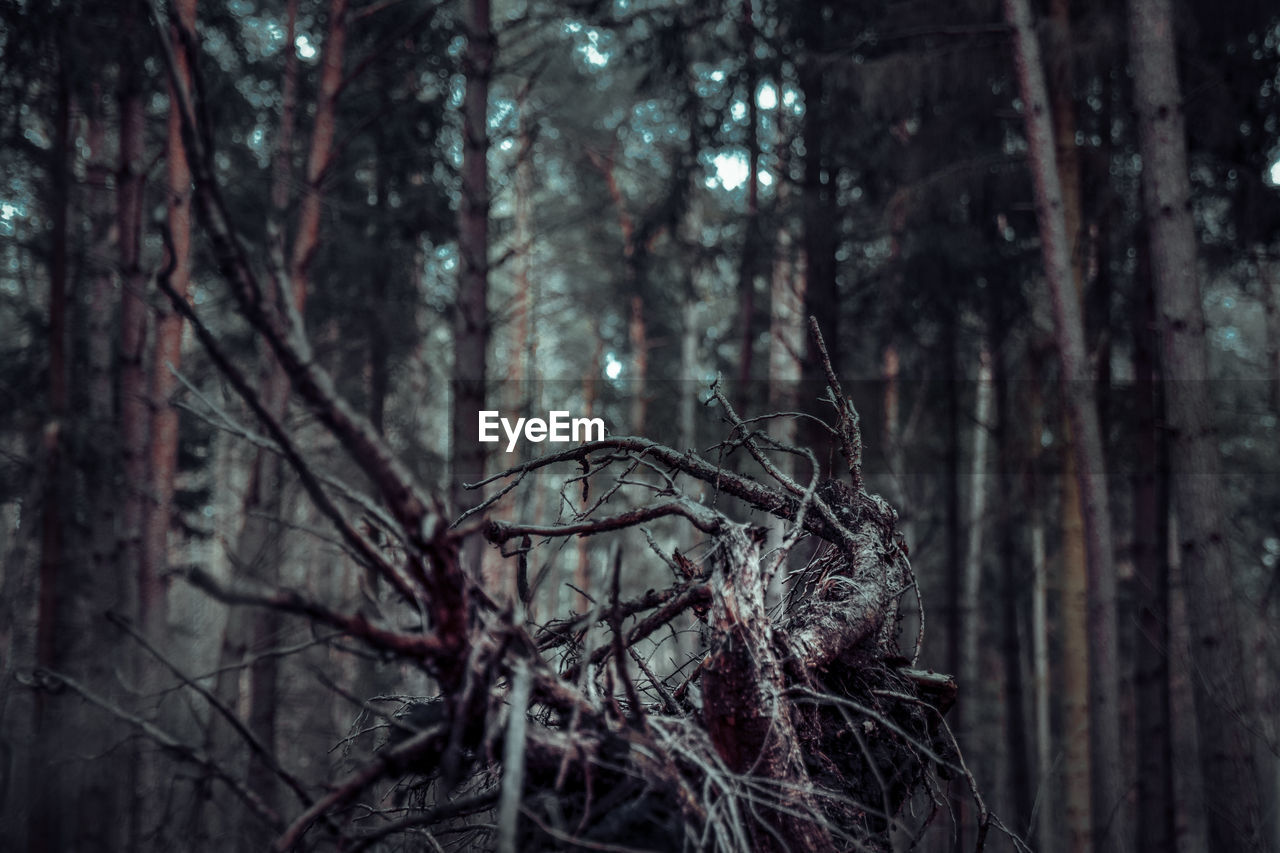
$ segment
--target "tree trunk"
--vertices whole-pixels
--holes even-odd
[[[1165,471],[1168,460],[1162,451],[1163,437],[1159,389],[1157,385],[1155,315],[1148,264],[1140,257],[1134,328],[1135,399],[1137,408],[1137,470],[1133,483],[1134,513],[1133,551],[1135,567],[1137,635],[1135,687],[1137,710],[1137,848],[1140,853],[1156,853],[1174,849],[1174,799],[1168,662],[1170,657],[1168,550],[1167,536],[1168,504]]]
[[[1006,15],[1014,33],[1016,63],[1025,114],[1029,154],[1047,279],[1052,301],[1056,341],[1061,370],[1065,405],[1072,436],[1072,456],[1076,469],[1087,556],[1088,636],[1090,675],[1089,702],[1093,829],[1094,849],[1119,851],[1131,843],[1125,800],[1126,781],[1120,735],[1118,637],[1115,606],[1116,593],[1105,462],[1093,386],[1089,373],[1078,289],[1074,285],[1071,264],[1072,253],[1064,213],[1064,203],[1039,49],[1027,0],[1005,0]]]
[[[145,511],[146,451],[149,429],[145,365],[145,353],[147,333],[146,278],[141,261],[141,241],[145,176],[142,160],[144,149],[144,107],[140,76],[139,0],[125,0],[118,95],[120,114],[119,172],[117,178],[117,223],[121,280],[120,357],[118,398],[121,466],[124,491],[120,522],[119,557],[126,573],[140,573],[142,528]],[[126,613],[138,614],[136,583],[127,596]]]
[[[1011,415],[1010,383],[1005,355],[1006,339],[997,339],[992,348],[992,370],[995,398],[996,495],[997,550],[1002,584],[1001,602],[1006,724],[1009,747],[1007,752],[1008,776],[1014,810],[1011,816],[1014,829],[1025,837],[1031,831],[1032,798],[1035,791],[1032,756],[1027,730],[1024,664],[1023,592],[1028,575],[1017,550],[1016,503],[1019,499],[1011,469],[1019,457]],[[1007,325],[998,310],[993,328],[1004,329]]]
[[[169,399],[179,386],[175,373],[180,368],[183,327],[183,318],[168,308],[157,317],[150,380],[149,478],[151,495],[143,526],[143,545],[139,576],[139,616],[142,626],[156,638],[161,635],[166,621],[166,581],[164,575],[169,558],[168,536],[172,518],[179,437],[179,416]],[[182,120],[177,97],[171,86],[167,149],[167,217],[169,233],[169,282],[177,293],[186,299],[191,279],[191,205],[192,176],[182,135]],[[178,77],[190,92],[192,79],[188,39],[195,39],[196,0],[179,0],[175,5],[178,23],[173,36]]]
[[[643,299],[638,293],[633,293],[630,300],[630,311],[628,325],[628,336],[632,364],[628,386],[631,394],[628,430],[633,435],[644,435],[647,417],[648,334]]]
[[[1269,404],[1273,412],[1280,415],[1280,274],[1276,273],[1275,266],[1267,259],[1265,251],[1260,250],[1258,254],[1257,273],[1264,309],[1266,337],[1266,372]]]
[[[804,52],[798,63],[799,83],[805,106],[801,130],[804,143],[801,192],[802,232],[802,251],[805,277],[804,317],[816,317],[835,369],[839,371],[843,348],[839,324],[839,297],[836,278],[836,255],[839,212],[835,202],[836,175],[829,159],[827,136],[843,117],[833,120],[833,112],[825,103],[827,98],[825,49],[827,37],[826,2],[815,2],[805,5],[800,13]],[[825,419],[832,415],[830,407],[816,402],[825,381],[819,355],[811,343],[804,351],[802,376],[804,381],[813,386],[815,392],[804,396],[811,413]],[[814,451],[824,469],[831,441],[826,431],[805,420],[800,428],[804,443]]]
[[[74,640],[77,626],[65,622],[68,601],[76,592],[69,583],[67,538],[72,529],[65,511],[71,504],[68,423],[70,401],[67,346],[68,254],[72,156],[70,63],[65,20],[59,24],[59,49],[53,143],[48,154],[49,193],[46,200],[50,224],[48,323],[48,411],[41,437],[43,492],[40,508],[41,529],[35,658],[36,666],[56,671],[62,668],[69,641]],[[64,820],[59,817],[56,803],[64,793],[65,756],[61,755],[59,716],[42,695],[37,695],[34,721],[37,758],[45,769],[32,781],[36,788],[28,821],[28,842],[33,853],[56,850],[71,841]]]
[[[739,411],[747,411],[753,370],[753,354],[755,338],[755,292],[760,250],[759,195],[759,164],[761,153],[759,134],[759,111],[756,96],[758,85],[757,64],[749,61],[745,68],[745,83],[747,114],[746,151],[748,169],[746,214],[743,220],[743,244],[739,264],[738,288],[740,345],[736,387],[737,405]],[[755,27],[751,0],[743,0],[739,25],[745,57],[753,57],[755,48]]]
[[[1041,381],[1043,370],[1042,360],[1033,346],[1030,356],[1030,381],[1029,396],[1030,420],[1028,482],[1029,531],[1032,586],[1031,634],[1037,776],[1034,837],[1036,848],[1044,853],[1055,853],[1059,849],[1058,792],[1051,728],[1053,694],[1051,677],[1048,614],[1049,584],[1043,492],[1043,432],[1046,422]]]
[[[289,273],[292,281],[295,302],[300,317],[305,310],[306,280],[319,243],[320,225],[324,193],[323,185],[331,165],[336,127],[336,104],[342,85],[347,24],[346,19],[348,0],[329,0],[327,26],[319,90],[316,97],[315,116],[307,159],[305,191],[300,204],[296,235],[290,259]],[[294,48],[291,42],[288,49],[292,53]]]
[[[488,225],[490,203],[487,163],[489,143],[487,117],[490,80],[496,51],[495,37],[491,27],[490,0],[469,0],[465,5],[466,50],[464,56],[466,83],[463,107],[463,157],[458,249],[461,268],[454,322],[453,404],[451,418],[453,472],[450,491],[456,512],[474,505],[478,494],[464,489],[462,484],[482,479],[485,463],[483,445],[478,442],[478,415],[484,407],[487,354],[490,330],[487,302],[488,280]],[[480,572],[480,540],[473,540],[464,552],[464,571]]]
[[[123,612],[137,620],[140,616],[138,579],[141,575],[143,524],[146,506],[147,461],[146,456],[149,426],[145,363],[148,317],[145,298],[146,276],[142,266],[141,243],[145,180],[143,160],[145,142],[141,44],[144,25],[140,0],[125,0],[122,11],[122,33],[118,85],[119,121],[119,171],[117,177],[117,223],[121,277],[118,391],[119,407],[120,464],[123,499],[119,520],[117,558],[120,562],[120,576],[130,581],[122,586]],[[137,850],[141,835],[140,815],[147,806],[141,792],[140,747],[129,752],[127,789],[133,794],[120,837]],[[130,657],[136,679],[142,652],[135,649]]]
[[[1219,458],[1209,389],[1203,305],[1197,274],[1196,235],[1192,216],[1184,122],[1177,76],[1172,10],[1167,0],[1130,0],[1130,40],[1141,155],[1144,204],[1150,230],[1151,262],[1163,351],[1163,361],[1170,440],[1171,486],[1180,529],[1179,546],[1188,595],[1196,706],[1211,850],[1262,850],[1265,846],[1250,728],[1256,722],[1236,612],[1228,543],[1225,536]]]
[[[680,352],[680,377],[684,380],[677,384],[677,448],[697,448],[696,412],[701,384],[695,381],[698,374],[700,302],[693,277],[690,273],[685,285],[685,295],[681,311],[682,321]]]
[[[962,745],[978,762],[980,756],[990,754],[986,739],[991,727],[982,721],[989,717],[989,710],[985,705],[984,678],[982,674],[982,648],[981,587],[984,557],[984,530],[986,522],[987,476],[989,437],[992,402],[991,356],[987,341],[983,338],[979,348],[979,362],[974,410],[974,435],[970,462],[971,489],[967,522],[968,534],[966,554],[963,566],[960,608],[962,616],[960,641],[961,651],[960,671],[962,688],[969,700],[966,704],[970,712],[965,715]],[[990,767],[979,762],[984,778],[991,778]]]
[[[109,578],[118,566],[116,559],[116,516],[119,505],[119,483],[117,478],[118,440],[115,418],[114,336],[116,297],[115,264],[110,258],[113,219],[108,191],[112,169],[107,151],[107,126],[99,89],[95,84],[91,107],[87,111],[88,183],[87,205],[92,223],[87,265],[91,281],[87,310],[89,430],[93,454],[81,463],[90,467],[86,476],[91,519],[90,563],[95,578]],[[120,602],[114,601],[111,606],[119,608]]]
[[[1174,799],[1174,849],[1183,853],[1198,853],[1209,849],[1207,819],[1200,743],[1197,731],[1191,627],[1189,623],[1186,580],[1183,570],[1176,515],[1171,511],[1165,523],[1168,542],[1166,559],[1169,569],[1169,689]]]
[[[232,709],[244,701],[249,730],[259,742],[274,750],[280,659],[269,653],[277,640],[283,621],[280,613],[272,608],[231,608],[219,652],[218,697]],[[282,514],[283,465],[276,455],[260,448],[255,451],[242,506],[242,527],[236,541],[234,563],[239,573],[268,588],[278,584],[285,553],[283,543],[286,533],[279,520]],[[308,289],[307,267],[318,237],[318,212],[323,194],[321,183],[333,133],[333,97],[325,92],[341,74],[342,36],[336,39],[337,61],[333,62],[334,32],[344,31],[343,9],[331,5],[328,34],[324,47],[321,91],[318,97],[310,160],[320,164],[312,183],[312,163],[303,203],[291,274],[291,288],[272,294],[281,307],[288,299],[301,317]],[[286,9],[285,43],[287,47],[283,77],[281,115],[274,146],[270,194],[272,223],[269,229],[280,257],[284,257],[284,221],[290,200],[298,68],[295,43],[299,0],[289,0]],[[288,408],[289,380],[282,365],[264,344],[260,356],[259,394],[270,417],[283,424]],[[275,775],[257,754],[248,756],[247,783],[272,809],[278,807],[278,783]],[[240,748],[239,735],[214,723],[213,753],[230,762],[230,754]],[[242,668],[249,653],[255,655],[248,669],[247,694],[242,687]],[[214,820],[223,820],[233,805],[218,801]],[[238,832],[253,831],[251,822],[237,826]],[[318,211],[313,223],[310,210]]]
[[[1062,426],[1065,447],[1060,499],[1060,531],[1061,537],[1060,590],[1062,637],[1062,710],[1064,719],[1063,802],[1068,851],[1083,853],[1092,849],[1093,826],[1091,744],[1087,550],[1077,468],[1073,448],[1075,436],[1067,417]],[[1048,93],[1052,113],[1057,170],[1062,194],[1062,210],[1070,260],[1072,290],[1078,303],[1082,305],[1085,289],[1082,245],[1083,211],[1080,158],[1075,139],[1076,127],[1070,0],[1052,0],[1050,7],[1051,37],[1048,61]]]

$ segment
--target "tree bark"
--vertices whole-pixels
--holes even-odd
[[[996,466],[996,545],[1002,583],[1001,600],[1002,657],[1004,666],[1006,724],[1009,746],[1007,754],[1008,776],[1014,810],[1011,815],[1014,830],[1026,835],[1031,831],[1032,800],[1035,790],[1033,770],[1034,760],[1028,736],[1024,666],[1024,588],[1029,575],[1017,549],[1018,515],[1015,509],[1021,497],[1015,485],[1013,467],[1020,458],[1011,409],[1011,385],[1005,353],[1008,338],[997,337],[992,346],[992,373],[995,396],[995,419],[994,436]],[[1008,328],[998,306],[993,321],[993,329]]]
[[[1137,711],[1137,848],[1140,853],[1156,853],[1174,849],[1174,799],[1169,681],[1170,638],[1169,633],[1168,510],[1167,482],[1164,473],[1168,460],[1162,450],[1164,434],[1159,425],[1163,420],[1156,367],[1158,338],[1155,333],[1155,315],[1148,263],[1140,255],[1138,289],[1134,315],[1134,359],[1137,418],[1137,469],[1133,484],[1134,515],[1133,546],[1135,570],[1137,634],[1135,688]]]
[[[72,531],[66,511],[70,504],[68,419],[70,402],[67,347],[69,222],[71,203],[71,160],[72,156],[70,62],[66,16],[57,25],[58,51],[53,143],[48,153],[49,189],[46,202],[50,223],[48,322],[47,417],[42,429],[40,455],[44,462],[40,518],[41,539],[38,581],[35,666],[53,670],[61,669],[68,642],[74,638],[76,625],[65,623],[68,600],[75,592],[68,580],[68,534]],[[36,789],[28,819],[28,842],[33,853],[52,852],[71,840],[55,805],[63,790],[58,715],[41,694],[36,697],[34,721],[37,758],[45,768],[32,782]]]
[[[157,317],[149,389],[150,402],[149,467],[150,499],[144,520],[142,558],[138,577],[140,622],[152,636],[159,636],[166,622],[166,582],[164,575],[169,557],[169,532],[172,520],[179,437],[179,416],[169,399],[179,386],[175,373],[181,366],[183,318],[172,310],[165,310]],[[167,166],[167,217],[169,233],[168,277],[170,285],[185,299],[189,290],[192,270],[191,232],[192,175],[183,138],[179,101],[171,86],[166,160]],[[175,6],[178,21],[173,38],[178,77],[189,92],[192,83],[190,41],[195,39],[196,0],[178,0]]]
[[[647,415],[647,389],[649,344],[644,302],[642,295],[633,292],[629,302],[628,339],[631,352],[631,368],[628,386],[630,391],[630,405],[628,429],[631,434],[640,435],[645,434]],[[636,289],[634,285],[627,290],[632,291]]]
[[[1025,118],[1030,160],[1047,282],[1050,290],[1065,405],[1072,436],[1072,454],[1079,486],[1087,556],[1088,630],[1089,664],[1092,672],[1089,693],[1093,836],[1095,850],[1124,850],[1131,842],[1125,800],[1126,780],[1120,734],[1118,634],[1115,606],[1116,590],[1105,464],[1093,383],[1090,377],[1078,291],[1073,283],[1070,242],[1064,215],[1063,192],[1039,50],[1027,0],[1004,0],[1005,14],[1014,32],[1015,56]]]
[[[1183,853],[1195,853],[1209,849],[1207,819],[1200,741],[1197,732],[1197,717],[1193,684],[1195,663],[1192,657],[1192,633],[1188,613],[1186,578],[1183,571],[1176,515],[1171,511],[1165,522],[1168,540],[1166,559],[1169,569],[1169,631],[1170,651],[1168,658],[1174,799],[1174,849]]]
[[[1029,527],[1032,591],[1031,633],[1037,780],[1036,823],[1034,828],[1036,847],[1044,853],[1055,853],[1059,848],[1058,816],[1057,809],[1059,788],[1054,770],[1054,753],[1051,724],[1053,697],[1051,678],[1048,614],[1049,584],[1043,492],[1043,430],[1046,423],[1041,378],[1043,374],[1042,360],[1036,348],[1032,347],[1029,360],[1031,377],[1029,392],[1030,418],[1028,486]]]
[[[807,817],[822,814],[813,796],[808,772],[800,758],[800,749],[783,690],[782,666],[774,652],[774,637],[764,599],[765,583],[761,575],[758,531],[727,525],[721,538],[722,553],[711,578],[712,598],[708,623],[715,636],[703,677],[703,718],[712,742],[731,771],[775,781],[787,787],[788,809],[779,811],[761,804],[750,827],[753,848],[759,851],[805,850],[818,852],[837,849],[824,822]]]
[[[1075,435],[1066,416],[1062,428],[1064,448],[1060,498],[1060,576],[1062,680],[1061,701],[1064,720],[1062,797],[1068,851],[1083,853],[1092,849],[1093,826],[1091,741],[1087,550],[1077,467],[1074,456]],[[1075,139],[1076,127],[1070,0],[1052,0],[1050,7],[1050,42],[1048,54],[1048,94],[1052,116],[1058,177],[1062,194],[1062,210],[1070,261],[1072,291],[1078,304],[1083,304],[1085,285],[1082,245],[1083,211],[1080,157]]]
[[[148,319],[145,297],[146,278],[141,261],[141,241],[145,178],[142,160],[144,149],[144,109],[139,68],[141,62],[139,0],[127,0],[123,5],[122,37],[118,97],[120,116],[119,171],[117,177],[117,223],[121,280],[120,357],[118,387],[121,466],[124,491],[119,530],[119,556],[125,572],[137,577],[140,570],[143,517],[145,513],[146,453],[149,426],[145,366],[145,353]],[[137,585],[132,583],[124,612],[138,614]]]
[[[1254,722],[1254,710],[1236,611],[1228,544],[1225,536],[1219,458],[1209,388],[1203,305],[1197,273],[1196,235],[1192,216],[1185,129],[1177,74],[1172,9],[1167,0],[1129,0],[1130,41],[1142,168],[1143,199],[1150,231],[1151,263],[1162,344],[1170,445],[1171,485],[1180,531],[1178,545],[1185,579],[1192,636],[1191,656],[1195,666],[1195,700],[1211,849],[1260,850],[1266,848],[1250,729]]]
[[[297,227],[289,269],[295,303],[300,316],[304,313],[309,271],[319,243],[320,225],[324,194],[324,182],[331,166],[336,128],[336,108],[343,81],[348,0],[329,0],[325,43],[319,88],[316,98],[316,108],[306,167],[305,191],[300,205]],[[294,49],[292,42],[289,47],[291,53]]]
[[[463,61],[466,81],[463,109],[463,162],[458,244],[460,269],[454,327],[453,403],[451,417],[453,466],[451,492],[455,512],[474,506],[477,494],[463,489],[463,483],[480,481],[485,467],[484,446],[478,442],[478,414],[484,408],[487,353],[490,331],[488,308],[488,234],[490,201],[487,164],[489,143],[487,117],[490,80],[496,51],[489,0],[468,0],[465,8],[466,48]],[[464,570],[480,572],[479,543],[464,551]]]
[[[980,611],[986,517],[988,451],[992,401],[991,354],[984,338],[979,347],[979,361],[974,409],[974,427],[971,462],[971,489],[967,517],[968,540],[963,566],[960,605],[962,616],[960,643],[961,647],[960,682],[970,698],[969,709],[975,713],[966,713],[963,746],[975,756],[988,753],[984,746],[984,735],[990,731],[989,725],[981,722],[990,715],[983,707],[982,648],[981,638],[983,621]]]
[[[748,125],[746,130],[748,175],[746,188],[747,196],[746,212],[743,221],[744,240],[739,261],[738,289],[740,342],[736,389],[738,411],[747,411],[752,377],[755,336],[755,292],[760,250],[759,175],[761,148],[759,137],[759,109],[755,92],[759,85],[756,62],[748,61],[745,68],[745,87]],[[753,57],[755,48],[755,27],[751,0],[743,0],[739,27],[745,56]]]
[[[283,621],[281,614],[272,608],[233,608],[229,613],[220,648],[216,695],[233,709],[245,699],[248,728],[259,742],[274,749],[280,660],[269,652],[278,639]],[[280,524],[284,468],[277,455],[260,448],[255,451],[242,506],[242,526],[234,548],[236,569],[268,588],[279,582],[286,533]],[[272,223],[268,230],[278,256],[284,258],[284,220],[289,206],[296,113],[298,64],[295,43],[299,0],[288,0],[285,16],[285,65],[281,83],[281,113],[273,150],[270,198]],[[334,98],[324,90],[333,84],[329,77],[341,78],[342,37],[337,38],[338,61],[333,62],[333,33],[345,30],[342,10],[330,6],[328,34],[323,50],[321,91],[318,96],[310,159],[327,164],[332,136]],[[314,206],[317,218],[297,233],[295,256],[288,289],[272,294],[281,307],[287,299],[301,317],[308,289],[307,267],[318,236],[318,211],[322,197],[322,164],[315,182],[307,181],[300,219],[309,221]],[[259,392],[270,417],[283,424],[288,407],[289,379],[282,365],[264,344],[259,355],[260,369]],[[278,779],[260,756],[248,755],[247,783],[272,809],[278,807]],[[238,748],[238,734],[219,729],[213,738],[215,756],[228,753]],[[256,655],[248,669],[247,694],[242,688],[242,668],[250,651]],[[226,803],[214,803],[219,809],[214,819],[226,814]],[[239,831],[253,830],[247,823]]]
[[[804,52],[798,62],[799,84],[805,105],[801,129],[804,145],[801,191],[802,233],[801,249],[805,274],[804,317],[816,317],[834,366],[838,372],[843,348],[839,324],[839,296],[836,277],[836,255],[839,212],[835,203],[836,175],[828,154],[828,133],[845,117],[835,116],[827,104],[826,49],[828,23],[825,13],[829,3],[813,2],[804,5],[799,13]],[[803,351],[802,378],[816,390],[804,397],[812,413],[824,419],[831,415],[830,407],[815,403],[824,384],[821,360],[812,343]],[[799,428],[805,444],[813,450],[824,467],[831,441],[825,431],[806,420]]]
[[[1280,277],[1275,266],[1266,256],[1265,250],[1260,250],[1258,254],[1257,273],[1264,309],[1266,337],[1266,369],[1268,401],[1273,413],[1280,414]]]

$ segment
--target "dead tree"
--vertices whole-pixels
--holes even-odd
[[[918,835],[930,826],[944,800],[939,779],[957,779],[973,796],[982,848],[990,818],[944,719],[958,691],[953,679],[917,667],[924,626],[900,648],[899,601],[917,591],[894,509],[864,487],[860,425],[811,321],[835,416],[826,430],[846,461],[847,479],[821,479],[813,453],[769,440],[761,418],[740,418],[717,383],[708,397],[725,419],[727,438],[704,457],[633,436],[609,437],[549,454],[474,484],[476,504],[456,519],[444,501],[422,489],[373,425],[343,401],[313,356],[290,302],[269,297],[289,290],[282,258],[254,259],[232,225],[214,177],[211,142],[181,78],[172,74],[195,186],[194,209],[238,311],[272,350],[296,394],[371,484],[373,494],[360,494],[347,480],[328,476],[291,435],[189,302],[162,278],[159,282],[257,425],[239,432],[281,456],[352,559],[380,580],[383,598],[354,613],[296,590],[220,582],[195,567],[181,572],[187,581],[232,605],[274,608],[425,671],[438,688],[433,695],[390,707],[359,698],[388,732],[342,779],[299,780],[199,681],[179,674],[181,684],[229,722],[291,794],[277,807],[205,753],[66,677],[40,672],[37,683],[66,688],[115,714],[177,759],[202,768],[227,788],[274,834],[274,849],[421,849],[426,837],[447,839],[456,849],[537,850],[888,850],[894,828]],[[674,529],[685,546],[613,551],[606,597],[584,613],[532,625],[524,609],[546,573],[529,578],[530,568],[570,537],[614,537],[653,524]],[[481,535],[510,560],[518,580],[515,600],[494,600],[462,566],[462,548]],[[562,483],[561,513],[550,521],[494,521],[486,516],[506,494],[556,481]],[[654,638],[685,626],[702,640],[687,660],[668,665],[652,656]],[[790,573],[786,602],[769,609],[765,592],[800,542],[817,545],[807,566]],[[669,584],[634,595],[623,575],[641,560],[670,567]],[[755,476],[730,471],[717,460],[741,452],[753,459]],[[777,461],[789,453],[807,461],[808,479],[793,479]],[[767,551],[764,521],[781,520],[784,540]],[[903,806],[919,794],[935,808],[911,815]],[[161,43],[172,66],[172,50],[160,25]]]

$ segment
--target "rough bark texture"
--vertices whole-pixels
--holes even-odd
[[[761,571],[760,546],[765,531],[726,525],[720,539],[723,554],[711,576],[712,599],[708,623],[715,637],[703,677],[704,721],[714,746],[732,772],[789,782],[798,791],[788,810],[766,810],[751,829],[755,849],[762,851],[797,849],[817,851],[836,850],[829,831],[817,817],[821,812],[813,795],[784,692],[783,674],[763,596],[767,585]]]
[[[1063,199],[1045,82],[1027,0],[1004,0],[1006,16],[1014,31],[1015,58],[1023,101],[1032,174],[1046,274],[1051,297],[1064,400],[1072,435],[1072,456],[1079,485],[1088,567],[1089,691],[1092,802],[1095,850],[1119,850],[1131,843],[1125,801],[1126,779],[1120,735],[1118,636],[1115,607],[1116,594],[1105,463],[1094,392],[1085,345],[1080,303],[1071,272],[1071,250],[1063,212]]]
[[[1168,0],[1129,0],[1130,33],[1140,148],[1143,164],[1142,181],[1151,245],[1151,261],[1162,346],[1170,447],[1171,487],[1179,523],[1178,549],[1182,557],[1192,635],[1191,649],[1210,848],[1225,850],[1262,850],[1265,844],[1250,728],[1254,723],[1253,705],[1235,608],[1235,598],[1222,510],[1224,505],[1207,364],[1204,314],[1197,271],[1197,242],[1191,208],[1185,128],[1177,77],[1172,8]]]

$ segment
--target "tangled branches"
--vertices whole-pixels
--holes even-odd
[[[964,777],[974,793],[981,847],[989,818],[943,719],[957,688],[948,677],[917,669],[919,634],[906,655],[899,645],[900,599],[916,586],[892,507],[864,487],[859,422],[815,333],[826,367],[835,426],[827,426],[848,466],[848,481],[820,479],[812,452],[775,443],[735,411],[717,384],[711,392],[730,430],[715,454],[749,456],[755,477],[640,437],[610,437],[544,456],[471,485],[487,494],[451,525],[443,502],[420,488],[378,431],[342,400],[309,348],[297,314],[271,295],[288,291],[285,270],[277,261],[261,272],[251,261],[217,189],[210,147],[181,80],[174,80],[196,184],[195,207],[238,311],[268,346],[319,425],[372,485],[372,497],[319,474],[187,301],[160,282],[265,435],[255,439],[284,458],[349,557],[380,583],[383,599],[352,613],[297,591],[228,585],[192,568],[185,578],[228,604],[285,610],[429,674],[435,694],[392,708],[356,697],[389,733],[365,752],[346,776],[298,794],[297,814],[268,812],[277,849],[434,849],[816,851],[889,849],[891,832],[920,833],[934,814],[908,819],[904,806],[921,798],[941,805],[938,777]],[[602,536],[613,548],[595,548],[598,583],[585,611],[539,623],[531,614],[534,597],[564,542]],[[463,544],[484,535],[517,576],[515,597],[486,586],[462,569]],[[551,522],[490,518],[504,497],[560,480],[560,509]],[[667,567],[671,580],[634,595],[639,563]],[[184,761],[208,760],[152,726],[142,731]]]

